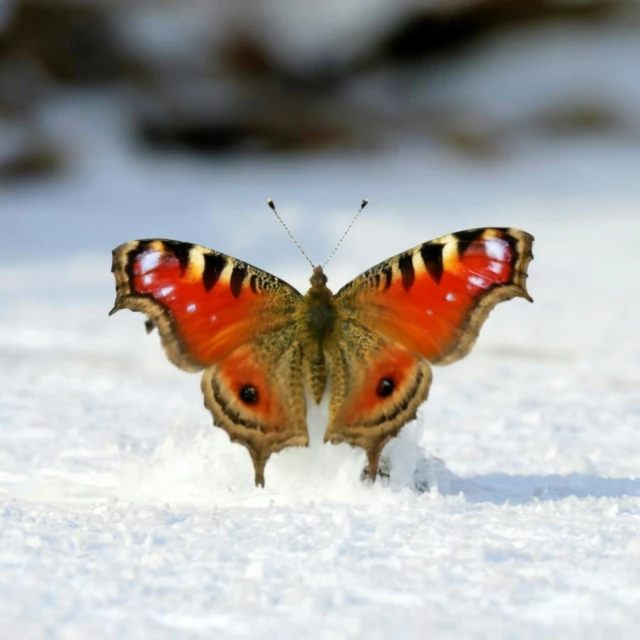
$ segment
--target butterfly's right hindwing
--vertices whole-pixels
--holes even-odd
[[[289,446],[306,446],[308,442],[306,422],[306,406],[301,373],[301,355],[300,346],[293,334],[296,329],[292,326],[268,335],[258,342],[241,346],[222,361],[206,370],[202,379],[202,388],[206,407],[211,411],[216,425],[227,431],[231,440],[242,444],[248,449],[254,465],[256,485],[264,486],[264,467],[271,454]]]

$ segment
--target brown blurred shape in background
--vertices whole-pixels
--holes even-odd
[[[285,0],[190,1],[172,0],[5,0],[0,3],[0,180],[42,176],[68,170],[70,162],[63,140],[50,134],[38,114],[48,103],[70,94],[99,91],[114,96],[123,105],[134,143],[154,152],[182,152],[205,154],[286,152],[300,153],[329,148],[382,148],[404,138],[423,145],[441,145],[480,161],[508,151],[510,137],[531,131],[540,136],[608,134],[630,126],[604,94],[568,90],[519,119],[500,117],[461,98],[440,94],[441,82],[455,65],[471,63],[482,44],[512,34],[515,42],[540,29],[565,28],[572,34],[597,37],[598,28],[638,28],[637,4],[612,0],[569,1],[557,0],[345,0],[340,3]]]

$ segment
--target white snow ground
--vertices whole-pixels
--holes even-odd
[[[175,637],[328,638],[636,638],[640,622],[640,341],[638,337],[640,258],[640,147],[634,139],[561,142],[542,147],[532,142],[503,160],[481,165],[410,148],[379,156],[210,161],[160,160],[137,155],[123,144],[114,108],[79,100],[51,114],[78,158],[92,158],[68,179],[4,189],[0,196],[0,638],[171,638]],[[380,260],[431,237],[472,226],[509,224],[529,230],[537,237],[529,284],[534,306],[517,299],[494,311],[472,356],[453,367],[436,370],[430,399],[393,447],[391,486],[363,486],[357,478],[365,460],[361,452],[330,446],[286,451],[268,463],[265,490],[255,489],[248,454],[214,427],[202,404],[198,377],[177,371],[164,358],[155,335],[145,336],[142,315],[122,313],[107,319],[114,295],[109,253],[118,243],[138,237],[161,236],[198,242],[246,259],[304,288],[309,270],[263,202],[270,196],[313,258],[326,256],[364,195],[372,201],[328,271],[334,288]],[[418,464],[433,486],[427,494],[413,491],[412,473]]]

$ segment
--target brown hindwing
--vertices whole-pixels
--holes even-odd
[[[205,371],[202,380],[205,405],[212,413],[215,425],[225,430],[232,441],[244,445],[249,452],[254,465],[256,486],[264,486],[264,468],[271,454],[289,446],[307,446],[306,407],[302,380],[300,343],[295,340],[295,327],[291,327],[264,337],[253,344],[240,347],[221,362]]]
[[[406,423],[415,418],[417,409],[427,398],[432,378],[430,366],[423,358],[373,332],[355,318],[343,319],[339,337],[328,344],[328,355],[331,384],[330,389],[330,420],[324,439],[334,444],[342,442],[363,448],[367,452],[369,477],[375,479],[381,451],[386,443],[397,435]]]

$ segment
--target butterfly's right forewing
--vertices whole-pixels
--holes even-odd
[[[303,299],[296,290],[285,282],[259,269],[221,253],[193,244],[168,240],[135,240],[114,249],[112,270],[115,276],[117,297],[112,313],[124,308],[145,313],[158,329],[169,359],[180,368],[197,371],[221,360],[239,346],[251,341],[258,335],[276,331],[289,324],[292,313]]]

